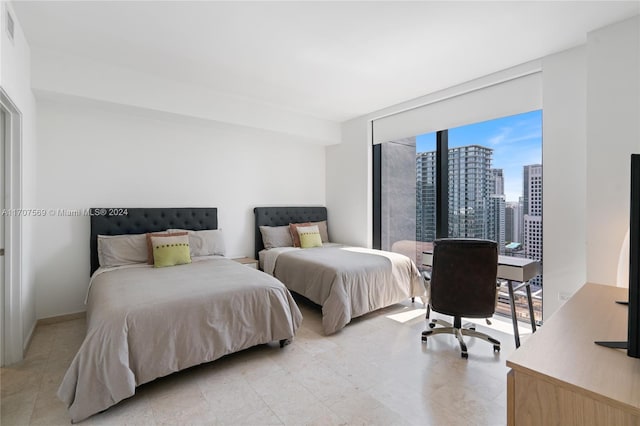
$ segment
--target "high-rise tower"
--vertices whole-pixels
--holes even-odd
[[[416,241],[432,242],[436,237],[436,151],[417,153],[416,165]]]
[[[504,182],[503,169],[490,169],[491,175],[492,190],[491,195],[504,195]]]
[[[501,202],[489,199],[493,193],[494,185],[491,172],[492,149],[477,145],[470,145],[448,149],[448,179],[449,237],[490,238],[500,242],[499,232],[493,231],[496,225],[489,225],[490,222],[502,222],[502,242],[504,242],[504,196]],[[432,241],[435,237],[436,196],[435,176],[436,156],[435,151],[417,153],[416,165],[417,191],[416,209],[417,213],[417,227],[416,236],[418,241]],[[502,213],[491,210],[497,205],[502,207]]]
[[[524,211],[524,243],[525,257],[541,261],[542,259],[542,245],[543,241],[542,228],[542,165],[538,164],[532,165],[525,165],[523,169],[523,189],[526,209]],[[541,280],[540,275],[531,282],[537,285]]]

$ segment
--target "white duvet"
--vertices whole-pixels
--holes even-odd
[[[119,268],[99,273],[93,278],[88,296],[87,323],[86,337],[65,375],[58,391],[58,397],[67,404],[73,423],[82,420],[134,395],[137,386],[172,373],[255,345],[292,338],[302,321],[302,316],[290,293],[279,281],[264,273],[225,258],[212,258],[201,262],[164,268],[145,266]]]
[[[413,297],[425,297],[425,289],[419,272],[414,262],[402,254],[371,249],[332,244],[324,247],[307,249],[287,247],[264,250],[260,253],[263,269],[280,280],[291,290],[322,306],[323,320],[323,327],[325,334],[331,334],[341,329],[354,318]]]

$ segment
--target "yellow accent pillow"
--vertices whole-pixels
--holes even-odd
[[[175,236],[151,236],[154,262],[154,267],[165,267],[191,263],[189,241],[189,237],[186,235]]]
[[[150,265],[154,265],[153,250],[151,239],[151,237],[164,237],[173,236],[188,235],[188,231],[179,231],[173,232],[167,231],[163,233],[146,233],[147,249],[147,255],[148,253],[147,263]]]
[[[304,227],[300,226],[296,228],[300,238],[300,247],[303,248],[322,247],[322,239],[319,230],[317,225]]]

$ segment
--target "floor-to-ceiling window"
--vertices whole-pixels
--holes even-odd
[[[374,145],[374,182],[377,178],[378,187],[374,189],[374,213],[379,215],[377,222],[380,230],[374,231],[374,245],[383,249],[400,252],[411,257],[420,265],[423,250],[437,237],[464,237],[490,239],[498,242],[500,254],[542,260],[542,118],[541,109],[528,112],[385,142]],[[539,321],[542,317],[542,276],[532,282],[535,315]],[[517,313],[521,319],[529,318],[524,295],[516,295]],[[502,286],[498,312],[509,314],[506,286]]]

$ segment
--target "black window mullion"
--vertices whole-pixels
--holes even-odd
[[[448,203],[448,130],[437,131],[436,138],[436,238],[444,238],[448,237],[448,222],[449,220]]]
[[[381,182],[382,178],[381,176],[382,172],[381,167],[381,144],[373,145],[372,157],[373,163],[373,174],[372,178],[373,188],[372,200],[373,204],[373,222],[372,245],[374,249],[381,249]]]

